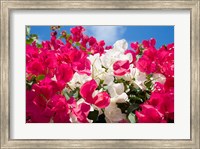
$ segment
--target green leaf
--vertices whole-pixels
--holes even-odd
[[[77,89],[73,92],[73,96],[75,99],[79,99],[80,97],[80,93],[79,89]]]
[[[149,99],[150,98],[150,94],[146,93],[146,99]]]
[[[30,34],[30,30],[31,30],[30,26],[26,26],[26,35],[29,36]]]
[[[58,39],[63,39],[64,37],[65,36],[62,36],[58,37]]]
[[[122,113],[126,113],[127,111],[128,106],[129,108],[129,104],[127,103],[116,103],[118,108],[122,110],[121,111]]]
[[[73,40],[69,40],[69,43],[72,44],[73,42]]]
[[[136,58],[139,59],[143,56],[141,55],[137,55]]]
[[[30,83],[26,82],[26,88],[27,90],[31,90],[32,84],[33,83]]]
[[[129,97],[131,101],[138,101],[143,102],[143,99],[134,95],[130,95],[130,97]]]
[[[43,80],[45,77],[45,75],[38,75],[36,79],[38,81]]]
[[[152,85],[152,82],[150,81],[145,81],[144,84],[148,89],[151,89]]]
[[[37,43],[37,47],[39,48],[42,48],[42,44]]]
[[[104,83],[104,80],[100,80],[100,85]]]
[[[66,100],[69,100],[70,98],[70,97],[67,92],[63,92],[64,97],[65,95]]]
[[[27,39],[26,40],[26,44],[29,44],[27,45],[32,44],[33,41],[35,41],[31,38]]]
[[[33,39],[38,39],[38,35],[36,34],[30,34],[30,37]]]
[[[131,113],[128,115],[129,122],[130,121],[132,123],[136,123],[136,119],[135,114]]]
[[[133,103],[135,104],[131,104],[128,108],[127,110],[128,112],[129,113],[130,113],[138,109],[139,108],[139,104]]]
[[[108,90],[108,86],[103,86],[103,90],[107,91]]]
[[[91,52],[87,52],[88,55],[91,55],[93,53]]]
[[[76,41],[75,46],[80,46],[81,45],[78,41],[77,43]]]
[[[99,114],[97,121],[94,122],[96,123],[106,123],[105,116],[105,114],[101,114],[100,116]]]
[[[81,50],[86,51],[86,48],[81,45],[80,48]],[[90,52],[88,52],[88,54],[93,54]]]
[[[67,41],[69,39],[70,35],[71,34],[67,34],[66,37]]]
[[[93,120],[93,122],[96,122],[98,118],[99,111],[97,110],[93,110],[95,111],[90,111],[88,115],[88,118],[91,120]]]
[[[150,80],[153,75],[154,74],[149,74],[145,77],[149,80]]]

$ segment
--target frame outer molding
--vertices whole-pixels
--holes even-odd
[[[200,129],[200,118],[199,111],[200,107],[199,103],[200,97],[200,84],[199,86],[200,79],[200,75],[199,71],[200,67],[200,14],[200,0],[189,1],[191,0],[175,1],[121,1],[94,1],[51,1],[30,1],[12,0],[14,1],[6,0],[2,0],[0,5],[1,9],[1,40],[0,44],[1,48],[0,55],[0,61],[1,65],[0,72],[0,85],[1,107],[1,115],[0,119],[1,123],[0,129],[1,129],[1,149],[14,148],[144,148],[148,147],[155,148],[193,148],[195,149],[200,148],[200,135],[199,137]],[[9,77],[10,73],[9,60],[10,56],[9,45],[10,32],[9,31],[9,15],[12,9],[23,9],[27,10],[34,9],[57,9],[55,10],[74,9],[78,10],[81,9],[138,9],[143,10],[166,9],[171,10],[178,9],[180,10],[185,9],[189,9],[191,13],[191,58],[191,88],[190,92],[191,100],[191,140],[83,140],[17,140],[13,140],[9,138],[9,133],[10,131],[9,126],[10,122],[9,109],[9,101],[10,97],[9,92],[9,84],[10,86]]]
[[[192,127],[191,129],[192,133],[191,137],[192,141],[194,138],[194,144],[197,144],[196,148],[200,148],[200,105],[200,84],[199,86],[200,80],[200,37],[200,3],[199,1],[192,7],[191,12],[191,49],[191,60],[190,58],[191,64],[190,63],[191,67],[191,87],[190,91],[191,95],[191,118],[192,122],[191,123]],[[197,131],[198,129],[198,133],[196,133]]]
[[[8,8],[6,9],[2,9],[4,7],[4,3],[1,2],[1,76],[0,84],[1,86],[0,90],[1,96],[1,129],[1,146],[6,145],[8,144],[9,132],[9,128],[8,130],[9,124],[9,113],[8,109],[9,103],[9,83],[8,79],[9,69],[9,59],[8,52],[9,54],[8,47],[8,16],[9,16],[8,12]]]

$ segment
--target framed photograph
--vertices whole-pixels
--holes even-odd
[[[1,148],[199,148],[200,120],[199,109],[200,89],[199,84],[200,44],[199,40],[200,12],[200,0],[192,1],[95,1],[25,1],[18,0],[14,1],[1,1],[1,91]]]

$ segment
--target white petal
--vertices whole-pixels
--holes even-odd
[[[156,83],[154,82],[160,82],[158,83],[164,84],[166,80],[166,77],[162,74],[158,73],[154,73],[156,74],[153,74],[152,79],[154,80],[152,82]]]
[[[105,112],[104,113],[106,117],[106,121],[109,122],[118,122],[124,119],[126,119],[126,115],[124,114],[122,114],[121,109],[118,108],[116,104],[110,104],[109,106],[105,108]]]
[[[114,79],[114,76],[112,75],[106,75],[104,80],[104,84],[105,84],[109,85],[113,83]]]
[[[127,101],[128,99],[128,97],[126,93],[122,93],[121,95],[116,96],[113,98],[111,98],[111,102],[114,103],[123,103]]]
[[[119,40],[115,42],[113,50],[114,49],[118,51],[125,52],[123,51],[127,50],[128,46],[128,44],[125,39],[121,39],[123,40]]]
[[[117,94],[119,95],[123,93],[124,91],[124,84],[122,83],[117,83],[112,86],[114,87]]]

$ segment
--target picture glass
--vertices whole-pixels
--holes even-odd
[[[88,25],[78,26],[34,26],[26,26],[26,117],[26,123],[174,123],[174,30],[174,26],[92,26]]]

